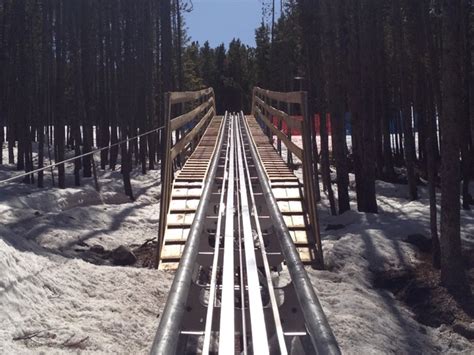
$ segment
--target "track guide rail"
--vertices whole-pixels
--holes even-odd
[[[227,113],[220,123],[214,146],[211,139],[208,144],[214,147],[200,192],[199,203],[190,224],[186,241],[164,311],[151,350],[151,354],[235,354],[340,354],[339,348],[315,293],[300,256],[305,255],[301,246],[309,247],[308,241],[298,244],[292,217],[306,214],[301,201],[301,189],[297,180],[289,175],[287,180],[272,180],[269,175],[274,173],[267,161],[272,152],[260,143],[255,119],[251,116]],[[180,173],[174,183],[175,188],[192,187],[193,181],[179,180]],[[299,201],[301,205],[285,210],[286,203]],[[292,197],[287,192],[293,190],[299,194]],[[280,193],[283,188],[287,196],[274,196]],[[304,222],[301,230],[306,234]]]

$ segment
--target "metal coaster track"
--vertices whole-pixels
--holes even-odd
[[[300,257],[300,251],[295,244],[295,234],[289,229],[284,216],[280,211],[281,201],[274,197],[274,185],[269,181],[268,170],[262,160],[262,152],[256,138],[251,118],[240,113],[227,114],[223,118],[212,118],[208,126],[220,127],[215,139],[214,153],[209,161],[198,204],[182,252],[177,260],[179,264],[151,350],[152,354],[212,353],[227,354],[235,353],[252,354],[340,354],[339,348],[315,293]],[[166,246],[166,226],[160,228],[164,235],[160,238]],[[168,201],[174,202],[173,192],[169,191]],[[176,180],[183,184],[186,179],[178,176]]]

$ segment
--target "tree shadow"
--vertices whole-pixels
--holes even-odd
[[[390,292],[386,291],[378,292],[380,296],[380,300],[384,303],[385,307],[395,319],[404,335],[403,338],[398,340],[407,346],[409,353],[422,353],[424,348],[423,343],[418,340],[419,329],[417,329],[415,325],[410,323],[396,305],[396,300]],[[364,233],[361,237],[364,243],[365,250],[364,251],[368,257],[366,258],[369,264],[369,269],[372,273],[376,270],[380,270],[386,259],[380,255],[372,240],[370,235]],[[410,267],[400,247],[399,241],[392,241],[392,245],[399,259],[399,264],[406,268]],[[431,343],[430,344],[434,350],[435,344]]]

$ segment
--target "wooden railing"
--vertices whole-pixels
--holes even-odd
[[[181,160],[181,155],[185,150],[189,150],[189,155],[195,148],[201,134],[207,126],[216,113],[215,97],[213,88],[208,88],[203,90],[190,92],[170,92],[165,94],[165,104],[164,111],[165,117],[164,140],[162,148],[160,217],[159,222],[158,239],[156,259],[156,267],[158,264],[166,228],[173,180],[173,171],[175,160]],[[172,118],[174,110],[183,108],[186,107],[195,107],[186,112]],[[187,125],[194,123],[193,127],[186,131]],[[173,144],[173,133],[175,131],[175,143]]]
[[[308,231],[314,238],[319,267],[324,266],[316,199],[318,189],[317,168],[315,152],[315,148],[314,123],[310,118],[308,110],[308,97],[307,92],[302,91],[296,92],[278,92],[266,90],[257,87],[253,89],[252,108],[252,114],[266,130],[270,142],[273,144],[273,135],[277,136],[277,149],[281,156],[281,143],[285,144],[288,154],[288,164],[292,164],[291,154],[294,154],[297,158],[301,160],[303,168],[303,186],[305,205],[310,226]],[[296,145],[291,139],[291,135],[292,129],[301,132],[302,140],[302,148]],[[290,110],[292,106],[297,106],[296,108],[303,119],[299,120],[295,117],[290,115]],[[285,122],[287,129],[286,134],[282,129],[282,122]],[[273,122],[273,117],[277,118],[277,126]],[[282,110],[281,107],[286,107],[286,111]]]

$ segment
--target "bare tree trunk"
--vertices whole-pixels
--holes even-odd
[[[407,61],[407,57],[406,40],[404,36],[404,27],[402,22],[401,5],[401,0],[394,1],[393,12],[394,10],[394,27],[396,32],[395,39],[395,51],[398,57],[398,66],[399,64],[398,74],[400,93],[400,105],[402,116],[402,120],[404,139],[404,145],[403,145],[409,192],[409,200],[418,200],[417,187],[417,178],[415,172],[415,157],[416,159],[415,143],[413,133],[410,96],[409,74],[410,74]]]
[[[56,45],[57,74],[56,81],[56,114],[55,116],[56,120],[54,128],[55,156],[57,162],[64,161],[65,137],[65,132],[64,117],[65,113],[64,94],[65,85],[64,84],[65,80],[64,71],[64,61],[63,44],[64,46],[63,6],[60,0],[57,1],[56,16],[56,31],[55,35],[57,36]],[[65,178],[65,167],[63,163],[58,166],[58,185],[61,189],[66,187]]]
[[[38,131],[38,169],[39,169],[43,168],[44,164],[44,127],[41,122],[39,126]],[[38,172],[37,184],[38,188],[43,188],[44,186],[44,171],[42,170]]]
[[[429,87],[427,91],[428,100],[427,101],[427,136],[426,145],[427,157],[426,161],[427,163],[428,185],[430,208],[430,226],[432,245],[432,258],[433,266],[439,269],[441,266],[441,256],[440,243],[438,234],[437,217],[437,206],[436,187],[438,171],[437,170],[437,145],[436,118],[434,104],[433,88]]]
[[[462,84],[460,56],[460,36],[459,25],[462,13],[461,0],[442,1],[443,21],[442,88],[442,112],[440,121],[442,138],[441,157],[442,161],[441,178],[441,190],[442,194],[441,203],[441,281],[450,291],[457,291],[466,289],[466,277],[463,263],[460,232],[460,163],[459,159],[460,149],[459,137],[460,117],[463,114],[461,110]]]
[[[125,194],[130,197],[131,200],[134,200],[133,190],[132,189],[130,177],[130,173],[132,169],[132,156],[130,150],[131,145],[129,141],[129,143],[123,143],[121,146],[121,154],[122,158],[121,171],[123,178]],[[122,140],[128,138],[128,133],[125,128],[122,132]]]
[[[3,163],[3,153],[4,147],[3,147],[5,139],[5,133],[4,135],[5,126],[4,119],[5,115],[3,111],[2,113],[2,108],[0,105],[0,165],[4,164]]]
[[[333,191],[331,181],[330,170],[329,151],[328,142],[328,138],[326,113],[322,112],[320,115],[320,127],[321,143],[322,167],[323,181],[325,184],[328,194],[328,198],[330,203],[331,215],[337,215]]]
[[[390,122],[390,113],[388,96],[386,87],[386,83],[383,90],[384,92],[384,113],[381,119],[382,121],[383,148],[383,159],[384,163],[383,175],[386,180],[391,181],[395,180],[395,172],[393,162],[393,157],[391,141]]]
[[[462,69],[463,85],[463,97],[461,127],[461,151],[462,163],[461,167],[463,184],[462,185],[462,206],[464,210],[470,210],[470,205],[473,201],[472,197],[469,191],[469,186],[472,175],[472,170],[474,167],[474,151],[472,142],[473,142],[474,137],[471,137],[471,133],[470,120],[472,115],[469,91],[470,89],[470,72],[471,74],[472,60],[470,50],[470,40],[473,35],[469,31],[470,14],[472,10],[474,14],[474,3],[472,6],[470,1],[463,1],[462,43],[461,48],[464,61]],[[471,11],[471,5],[473,8]]]
[[[339,215],[349,210],[350,210],[350,203],[348,189],[349,182],[347,158],[346,135],[344,116],[344,113],[337,112],[339,113],[331,115],[334,141],[333,143],[335,160],[337,175],[338,201]]]
[[[372,34],[374,23],[365,19],[374,19],[373,4],[359,2],[355,2],[352,7],[353,15],[353,32],[350,36],[351,60],[350,68],[352,85],[350,92],[350,105],[352,113],[354,170],[356,179],[356,187],[358,208],[359,212],[378,213],[375,186],[374,127],[374,120],[372,106],[374,86],[374,79],[371,65],[373,57],[372,38]]]

